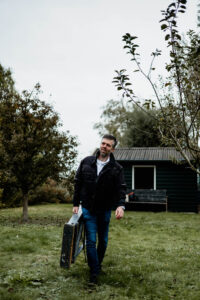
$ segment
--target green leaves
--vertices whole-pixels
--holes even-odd
[[[131,34],[130,33],[126,33],[122,38],[122,39],[125,43],[125,46],[122,48],[126,49],[130,49],[129,50],[127,53],[131,54],[134,57],[136,53],[135,52],[137,47],[139,47],[138,45],[133,42],[133,41],[138,38],[135,36],[131,36]]]
[[[128,75],[125,74],[126,70],[124,69],[123,69],[119,71],[116,70],[117,75],[112,82],[114,83],[117,88],[118,91],[123,90],[124,92],[122,96],[133,97],[134,97],[133,90],[127,87],[132,85],[129,80],[130,80]]]
[[[161,26],[161,30],[164,30],[168,28],[167,24],[162,24]]]
[[[153,51],[151,55],[156,57],[157,56],[161,55],[161,53],[162,51],[158,49],[157,48],[154,52]]]
[[[66,178],[70,173],[76,158],[77,152],[76,148],[77,144],[76,138],[70,135],[69,132],[61,132],[60,127],[61,123],[58,114],[54,111],[53,107],[44,101],[40,100],[39,95],[41,93],[40,86],[38,83],[31,92],[25,91],[21,94],[14,91],[7,94],[7,96],[0,99],[0,134],[1,138],[0,143],[0,171],[3,175],[0,181],[0,185],[4,190],[4,201],[9,201],[8,194],[6,198],[6,190],[10,190],[10,185],[15,188],[15,193],[20,190],[23,195],[28,193],[33,190],[38,186],[44,183],[48,177],[53,178],[58,181],[62,178]],[[0,85],[0,94],[5,96],[6,85]]]
[[[183,4],[186,4],[187,1],[183,0],[182,1],[178,0],[176,2],[172,2],[168,7],[167,9],[162,11],[162,15],[165,17],[159,22],[163,23],[163,22],[165,23],[161,25],[161,30],[166,31],[167,29],[170,33],[166,35],[165,40],[168,41],[168,46],[178,45],[176,45],[176,41],[181,39],[180,35],[178,35],[178,31],[175,29],[177,26],[176,21],[178,13],[184,13],[186,9],[186,6]]]

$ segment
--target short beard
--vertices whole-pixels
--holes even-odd
[[[110,154],[100,152],[101,156],[104,158],[108,157],[109,155]]]

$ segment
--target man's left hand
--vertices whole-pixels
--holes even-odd
[[[115,213],[116,219],[121,219],[124,215],[124,209],[120,206],[116,209]]]

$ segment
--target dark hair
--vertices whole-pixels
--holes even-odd
[[[113,148],[115,148],[118,142],[114,136],[109,134],[105,134],[102,138],[102,139],[106,138],[105,139],[113,140],[114,141]]]

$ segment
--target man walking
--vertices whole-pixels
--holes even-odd
[[[88,263],[90,270],[90,282],[97,283],[97,277],[101,269],[101,265],[107,248],[109,225],[111,214],[111,209],[116,208],[115,215],[117,219],[121,219],[124,214],[124,205],[125,201],[126,185],[124,181],[123,169],[121,165],[116,162],[113,153],[117,142],[115,137],[111,135],[104,135],[101,142],[100,148],[95,156],[89,156],[82,160],[76,174],[75,181],[75,188],[73,202],[73,212],[78,214],[78,207],[81,202],[82,206],[82,210],[86,231],[86,244]],[[96,249],[96,233],[98,236],[98,245]]]

